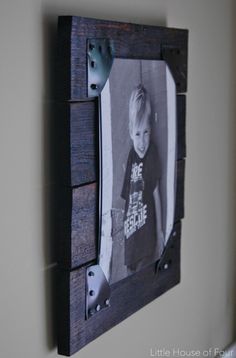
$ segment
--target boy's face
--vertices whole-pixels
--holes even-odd
[[[145,115],[141,121],[140,125],[135,124],[133,125],[133,129],[131,134],[131,138],[133,142],[134,149],[138,156],[142,159],[145,155],[148,149],[150,142],[150,138],[151,130],[150,125],[149,116]]]

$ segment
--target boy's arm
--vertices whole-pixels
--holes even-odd
[[[162,212],[160,196],[159,189],[158,184],[153,192],[155,205],[156,224],[156,229],[158,241],[158,246],[160,255],[161,255],[164,248],[164,237],[162,225]]]

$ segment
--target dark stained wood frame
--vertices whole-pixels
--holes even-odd
[[[186,149],[185,138],[185,125],[186,99],[184,93],[187,89],[187,56],[188,34],[187,30],[115,22],[78,17],[59,17],[58,25],[57,104],[58,182],[58,295],[59,302],[58,317],[58,353],[69,356],[76,352],[91,341],[166,291],[180,282],[180,254],[181,220],[184,216],[184,180]],[[175,80],[177,91],[177,189],[175,213],[175,225],[167,246],[158,266],[153,264],[134,275],[112,285],[111,290],[111,306],[97,313],[89,319],[85,320],[86,284],[86,268],[97,261],[98,215],[98,192],[99,188],[98,175],[98,98],[87,98],[87,39],[106,38],[113,40],[116,58],[122,58],[165,60],[169,66]]]

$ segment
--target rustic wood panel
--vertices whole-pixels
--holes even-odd
[[[78,17],[64,17],[59,17],[58,28],[58,42],[59,46],[58,51],[60,58],[58,62],[58,98],[64,100],[77,100],[87,97],[87,67],[86,47],[87,39],[92,38],[108,38],[113,40],[115,51],[115,57],[124,58],[149,59],[162,59],[162,47],[169,46],[179,49],[182,56],[181,63],[178,64],[178,68],[172,66],[172,72],[174,76],[179,78],[177,89],[178,92],[185,92],[187,87],[187,47],[188,31],[177,29],[117,22]]]
[[[78,186],[82,184],[93,182],[98,179],[98,164],[99,160],[98,155],[98,111],[97,100],[93,100],[95,101],[71,103],[58,103],[57,107],[58,153],[58,175],[60,184],[68,186]]]
[[[57,108],[58,176],[58,235],[59,240],[58,253],[59,268],[58,273],[58,354],[71,355],[100,335],[175,285],[180,281],[180,254],[181,220],[184,215],[184,179],[186,150],[185,129],[186,100],[184,95],[177,95],[177,173],[175,215],[175,225],[167,246],[158,264],[153,264],[136,274],[111,285],[111,306],[97,313],[91,319],[85,320],[86,283],[85,278],[86,266],[97,262],[98,228],[98,188],[99,184],[98,173],[98,98],[87,99],[87,40],[91,38],[107,38],[113,40],[115,51],[115,57],[123,58],[165,60],[168,64],[175,80],[178,94],[187,91],[187,61],[188,31],[184,30],[124,23],[68,16],[59,18],[58,29],[57,96],[59,101]]]
[[[171,246],[171,256],[167,256],[170,263],[167,269],[156,270],[156,265],[153,264],[139,272],[111,286],[111,306],[97,313],[86,321],[85,316],[85,275],[86,269],[85,267],[69,272],[62,271],[59,282],[61,295],[59,305],[59,312],[65,312],[63,316],[59,315],[58,330],[59,332],[58,353],[69,356],[76,352],[91,341],[117,324],[180,282],[180,246],[181,226],[179,222],[175,226],[175,235],[172,239]]]

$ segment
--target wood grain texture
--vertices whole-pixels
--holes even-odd
[[[60,58],[57,65],[59,77],[58,76],[57,95],[60,100],[75,100],[87,98],[87,60],[86,47],[87,39],[92,38],[107,38],[113,40],[115,51],[115,57],[123,58],[148,59],[162,60],[162,52],[162,47],[168,46],[179,49],[182,55],[182,59],[177,68],[171,69],[174,76],[179,78],[177,88],[178,92],[185,92],[187,87],[187,55],[188,31],[186,30],[154,26],[150,26],[101,20],[89,18],[75,17],[64,17],[59,17],[58,28],[58,51]],[[165,60],[168,62],[169,57]]]
[[[72,219],[71,226],[72,224],[71,243],[71,267],[74,268],[75,267],[96,259],[97,255],[98,229],[98,216],[99,212],[98,207],[98,187],[96,183],[92,184],[73,189],[72,195],[73,199],[72,212]]]
[[[70,342],[70,330],[71,332],[70,323],[70,287],[71,285],[69,272],[58,268],[57,273],[57,295],[58,299],[56,303],[57,311],[57,320],[56,324],[57,330],[58,349],[62,354],[69,355],[65,352],[69,352]]]
[[[160,270],[156,271],[156,265],[153,264],[139,272],[111,286],[111,306],[97,313],[86,321],[85,316],[85,277],[86,269],[85,267],[69,272],[62,272],[60,284],[62,288],[60,292],[63,296],[60,301],[60,305],[59,312],[67,312],[66,317],[59,316],[59,329],[61,340],[59,338],[58,353],[69,356],[81,349],[84,346],[153,300],[180,282],[180,246],[181,226],[179,222],[175,226],[176,234],[171,243],[171,263],[167,270]],[[70,309],[68,314],[68,305]],[[69,289],[65,289],[69,285]],[[170,256],[167,260],[170,261]]]
[[[168,44],[168,45],[164,44],[166,45],[162,45],[161,51],[162,55],[162,59],[167,63],[174,79],[176,85],[177,93],[181,93],[186,92],[187,88],[187,48],[182,48],[177,45],[172,45]]]
[[[60,266],[66,269],[72,269],[79,266],[96,259],[97,255],[98,229],[98,187],[96,183],[92,183],[87,185],[76,188],[61,188],[60,194],[59,223],[58,237],[60,242],[58,256],[58,262]]]
[[[72,205],[72,189],[67,187],[58,185],[57,190],[57,200],[58,206],[56,211],[57,221],[56,234],[57,244],[58,242],[57,249],[57,262],[60,267],[71,268],[71,261],[72,257],[71,246],[71,235],[72,229],[71,225]]]
[[[57,51],[56,74],[57,72],[56,85],[56,91],[61,95],[57,98],[64,99],[69,99],[68,95],[71,91],[71,36],[72,24],[71,17],[67,17],[59,18],[57,32],[58,42]]]
[[[98,155],[98,115],[97,100],[93,100],[95,101],[71,103],[57,103],[57,123],[58,137],[57,141],[58,145],[58,181],[61,185],[65,185],[71,187],[96,181],[98,178],[98,164],[99,160]]]

